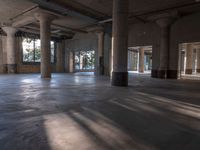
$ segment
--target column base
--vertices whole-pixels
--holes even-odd
[[[166,79],[167,78],[167,74],[166,70],[158,70],[157,77],[162,79]]]
[[[41,78],[51,79],[51,75],[41,75]]]
[[[144,71],[143,70],[139,70],[139,73],[144,73]]]
[[[176,70],[168,70],[167,73],[167,78],[170,79],[177,79],[178,77],[178,71]]]
[[[112,72],[112,85],[115,86],[128,86],[128,72]]]
[[[98,67],[97,68],[97,69],[95,73],[95,75],[104,75],[104,66],[100,66]]]
[[[199,73],[200,73],[200,69],[196,69],[196,72]]]
[[[104,75],[106,76],[110,76],[110,69],[106,67],[104,69]]]
[[[157,78],[158,76],[158,70],[152,70],[151,73],[151,77],[153,78]]]
[[[9,74],[13,74],[17,73],[17,64],[7,64],[7,73]]]
[[[3,64],[2,69],[2,73],[7,73],[8,71],[7,64]]]
[[[185,72],[185,74],[192,74],[192,69],[186,69]]]

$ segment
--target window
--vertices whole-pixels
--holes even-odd
[[[39,63],[41,60],[41,50],[40,39],[28,38],[23,38],[22,46],[23,48],[23,62],[32,62]],[[55,42],[53,41],[51,41],[51,62],[54,63],[55,61]]]
[[[75,52],[75,69],[78,70],[94,70],[95,53],[94,51],[78,51],[80,52]]]
[[[51,52],[51,62],[54,63],[55,61],[55,42],[53,41],[51,41],[51,48],[50,46]]]

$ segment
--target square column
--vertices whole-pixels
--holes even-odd
[[[112,44],[113,64],[112,81],[112,85],[117,86],[128,86],[128,71],[127,67],[128,51],[128,12],[129,14],[128,0],[114,0],[113,3],[113,21],[112,26],[113,24],[112,33]]]

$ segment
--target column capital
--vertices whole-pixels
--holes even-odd
[[[7,27],[2,27],[2,28],[6,33],[8,35],[13,35],[13,37],[18,30],[16,30],[18,29],[11,26],[5,26]]]
[[[94,26],[87,29],[88,32],[92,32],[97,34],[100,33],[104,33],[104,28],[100,26]]]
[[[170,26],[172,24],[175,19],[176,18],[170,17],[166,17],[164,18],[160,18],[156,20],[156,22],[161,28],[165,28]]]
[[[200,44],[196,44],[195,46],[194,44],[194,48],[195,48],[199,50],[200,50]]]
[[[146,47],[139,47],[138,50],[139,52],[146,49],[144,48]]]
[[[103,30],[99,30],[95,32],[95,33],[100,41],[101,38],[102,40],[104,36],[104,31]]]
[[[186,46],[191,48],[195,48],[195,45],[192,43],[187,43]]]
[[[51,21],[57,18],[57,16],[55,15],[44,12],[37,12],[39,13],[35,13],[34,15],[37,20],[42,21]]]

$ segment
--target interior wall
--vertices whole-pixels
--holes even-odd
[[[77,33],[72,39],[66,40],[65,45],[66,45],[65,50],[65,57],[67,61],[65,63],[65,67],[68,72],[72,72],[70,70],[72,69],[69,69],[71,64],[70,65],[71,60],[70,57],[75,57],[70,55],[74,54],[74,52],[79,51],[81,51],[94,50],[96,55],[97,51],[98,43],[98,38],[96,34],[91,32],[89,33]],[[97,60],[97,55],[94,56],[96,56],[95,60]]]
[[[23,63],[22,58],[23,51],[22,46],[22,39],[21,37],[17,37],[15,38],[16,44],[16,57],[17,69],[17,73],[39,73],[40,71],[40,64],[38,63]],[[1,34],[0,39],[0,73],[6,73],[5,66],[6,63],[7,65],[7,61],[6,44],[6,36],[2,36]],[[59,71],[58,66],[60,69],[60,66],[56,65],[58,63],[54,62],[56,63],[52,64],[52,72],[57,72],[58,69]],[[63,69],[64,67],[64,63],[60,63],[63,64]],[[65,48],[63,47],[62,47],[63,49]],[[64,56],[64,55],[65,54],[61,55]],[[64,59],[61,60],[64,61]]]
[[[177,71],[179,67],[178,68],[179,62],[179,44],[182,43],[200,42],[200,22],[199,17],[200,19],[200,13],[195,14],[191,15],[179,19],[175,21],[171,28],[171,35],[170,40],[171,38],[170,45],[170,50],[169,65],[169,69],[173,71]]]
[[[152,76],[157,75],[157,71],[159,67],[160,57],[160,27],[155,23],[139,23],[135,24],[130,24],[129,27],[128,43],[128,47],[145,46],[152,46]]]

